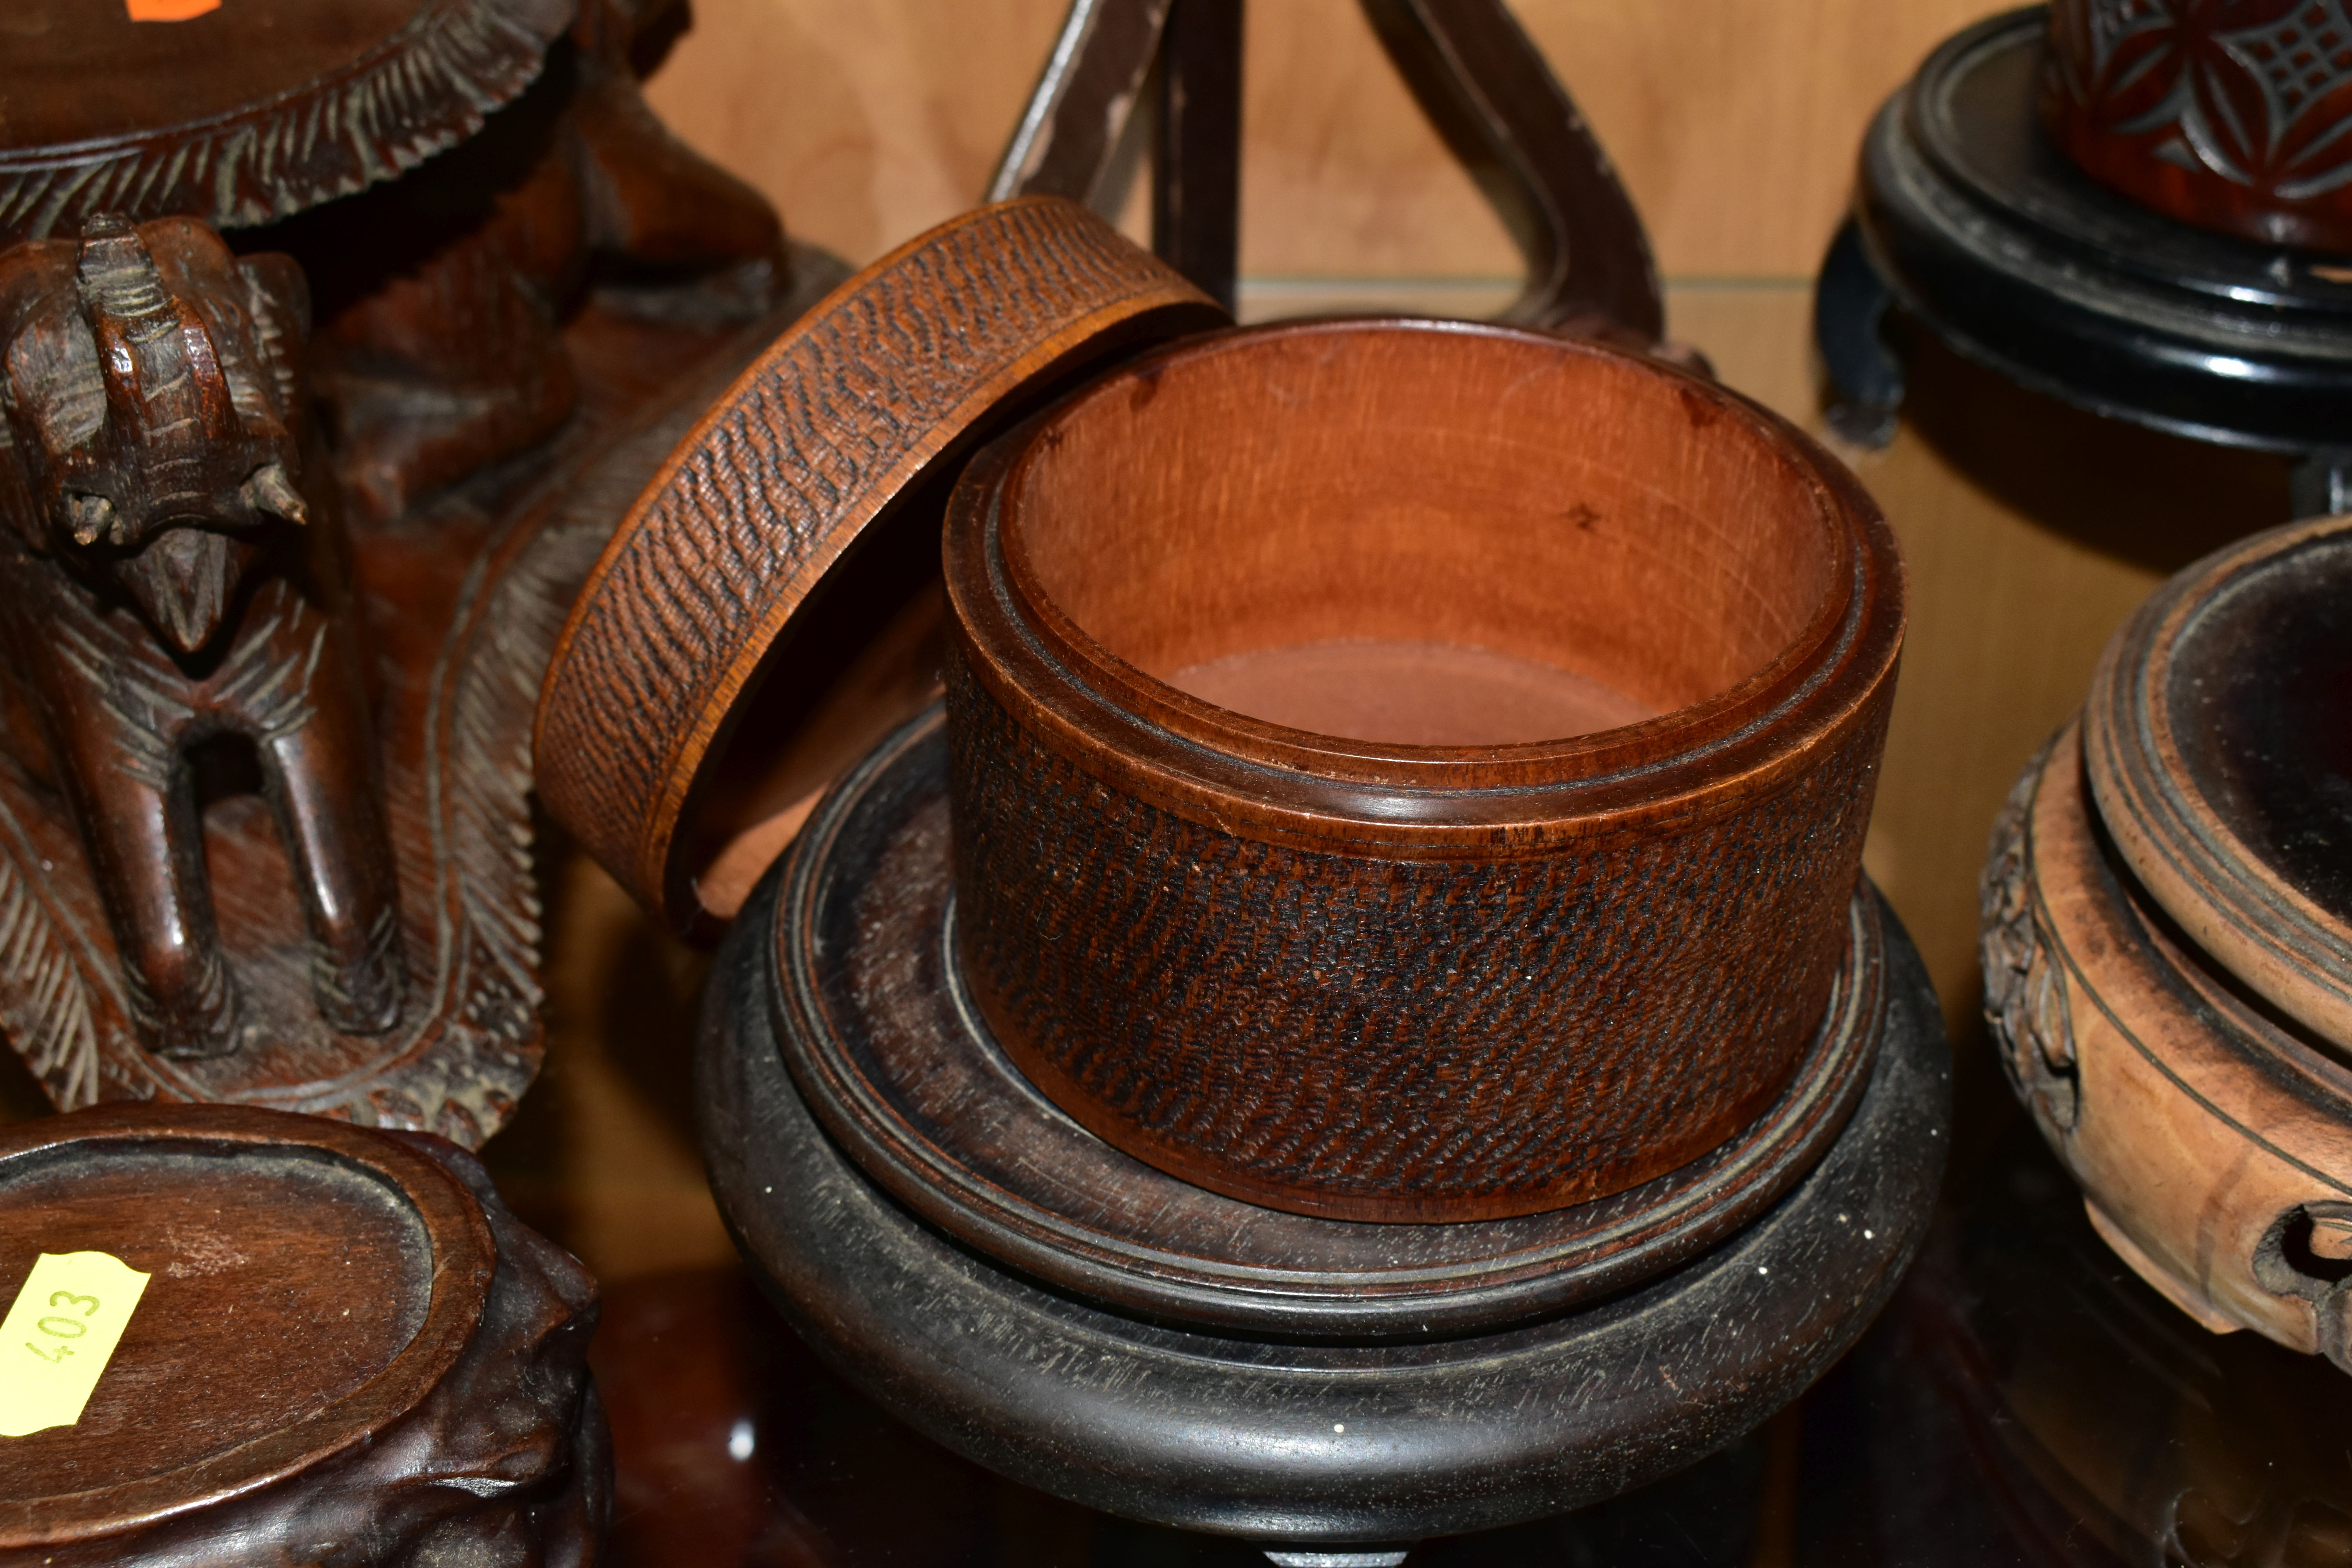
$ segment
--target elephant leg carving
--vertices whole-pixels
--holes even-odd
[[[312,988],[320,1014],[334,1028],[348,1034],[381,1034],[397,1020],[404,978],[394,876],[366,731],[361,678],[348,627],[297,608],[271,616],[257,646],[268,667],[247,700],[257,727],[256,748],[295,873],[310,938]]]
[[[243,1044],[237,994],[220,946],[204,858],[203,833],[190,770],[173,737],[113,670],[88,658],[90,644],[69,627],[63,637],[32,654],[35,679],[47,692],[58,770],[81,832],[119,953],[131,1018],[147,1048],[173,1058],[205,1058],[233,1054]]]
[[[79,240],[31,241],[0,253],[0,614],[47,729],[119,950],[133,1023],[151,1051],[204,1058],[235,1052],[259,1026],[239,1023],[240,997],[220,942],[191,746],[224,733],[250,738],[296,878],[318,1012],[341,1033],[380,1034],[397,1020],[404,975],[396,887],[370,728],[344,524],[316,431],[306,428],[307,280],[289,257],[236,257],[212,229],[179,217],[139,225],[103,213],[88,219]],[[436,280],[486,306],[482,318],[456,317],[458,341],[488,369],[509,374],[505,351],[535,346],[568,374],[546,310],[498,245],[530,251],[532,215],[517,207],[479,255],[459,255]],[[548,242],[568,258],[576,216]],[[277,993],[253,985],[243,999],[257,1007]]]

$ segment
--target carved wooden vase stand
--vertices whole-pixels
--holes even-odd
[[[1940,1170],[1947,1088],[1933,1000],[1901,930],[1858,877],[1858,849],[1903,622],[1900,575],[1884,524],[1843,472],[1787,426],[1711,384],[1637,356],[1511,328],[1376,321],[1223,331],[1208,300],[1074,204],[1032,197],[977,210],[877,262],[778,341],[713,409],[615,534],[564,627],[540,712],[541,790],[550,808],[644,900],[688,930],[734,913],[706,1008],[698,1079],[714,1190],[746,1252],[810,1342],[916,1427],[1021,1479],[1113,1512],[1256,1538],[1291,1554],[1501,1523],[1606,1496],[1698,1458],[1793,1395],[1853,1338],[1900,1274]]]
[[[707,399],[833,275],[824,258],[791,257],[760,199],[672,142],[644,109],[627,58],[641,19],[605,1],[382,0],[354,7],[244,0],[181,23],[132,24],[120,7],[55,4],[11,16],[12,109],[0,153],[1,302],[10,342],[10,682],[0,795],[0,1024],[58,1106],[119,1099],[238,1100],[434,1131],[471,1146],[500,1127],[538,1067],[537,908],[530,852],[529,716],[562,611],[615,520]]]
[[[98,1252],[145,1279],[127,1316],[100,1285],[48,1292],[24,1319],[44,1361],[97,1342],[86,1321],[121,1331],[76,1419],[0,1439],[0,1562],[11,1568],[353,1562],[379,1568],[493,1560],[583,1568],[598,1559],[611,1489],[608,1436],[585,1363],[596,1314],[596,1287],[574,1260],[512,1219],[474,1158],[442,1140],[243,1107],[105,1107],[25,1123],[0,1134],[0,1300],[16,1302],[41,1257]],[[33,1426],[14,1404],[26,1384],[12,1370],[0,1388],[0,1426]]]
[[[1883,331],[1892,308],[1958,353],[2022,385],[2100,415],[2197,440],[2297,456],[2297,514],[2338,510],[2352,466],[2352,275],[2301,234],[2216,232],[2134,179],[2119,193],[2077,165],[2079,117],[2055,109],[2066,145],[2044,129],[2045,97],[2082,90],[2141,94],[2170,81],[2162,116],[2102,98],[2124,120],[2084,133],[2106,154],[2197,185],[2220,184],[2189,147],[2231,160],[2197,125],[2209,120],[2269,143],[2255,161],[2280,174],[2301,158],[2341,171],[2345,139],[2306,135],[2342,122],[2342,93],[2302,96],[2295,81],[2269,82],[2273,72],[2341,79],[2345,68],[2306,37],[2284,55],[2258,59],[2266,39],[2329,7],[2267,0],[2224,5],[2064,0],[2062,5],[1990,16],[1948,39],[1879,112],[1863,143],[1853,214],[1825,258],[1816,296],[1816,335],[1836,395],[1831,421],[1846,437],[1877,446],[1892,438],[1905,391],[1906,364]],[[2243,214],[2278,212],[2246,186]],[[2346,192],[2338,187],[2310,205],[2341,211]]]
[[[2084,1193],[2098,1233],[2141,1275],[2210,1330],[2250,1329],[2352,1368],[2352,898],[2337,847],[2346,589],[2352,584],[2352,523],[2334,518],[2269,531],[2189,568],[2144,605],[2107,649],[2084,712],[2028,770],[1996,830],[1985,883],[1987,1002],[2015,1088]]]

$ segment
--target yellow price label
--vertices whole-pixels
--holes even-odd
[[[117,1347],[151,1277],[98,1250],[58,1255],[41,1253],[0,1328],[0,1436],[24,1436],[50,1427],[76,1425]]]

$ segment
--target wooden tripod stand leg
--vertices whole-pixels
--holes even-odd
[[[1650,349],[1664,334],[1663,298],[1643,224],[1603,150],[1542,55],[1500,0],[1360,0],[1365,15],[1423,110],[1497,209],[1528,260],[1528,285],[1503,319]],[[1159,59],[1161,69],[1153,195],[1153,249],[1198,287],[1232,309],[1237,258],[1244,0],[1074,0],[1043,73],[987,191],[988,201],[1039,193],[1091,202],[1112,166],[1123,130]]]

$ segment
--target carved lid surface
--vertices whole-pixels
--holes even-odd
[[[182,20],[134,20],[132,0],[14,0],[0,10],[0,54],[8,63],[0,95],[0,237],[12,241],[72,232],[88,213],[109,209],[138,219],[182,214],[226,227],[263,224],[392,177],[473,133],[488,113],[514,100],[540,73],[549,45],[572,22],[574,0],[233,0]]]
[[[1181,277],[1076,203],[1041,195],[984,205],[919,236],[851,278],[780,337],[703,417],[625,516],[575,602],[543,683],[536,735],[536,784],[548,809],[641,902],[684,929],[732,915],[741,895],[716,897],[712,873],[752,845],[759,856],[742,888],[787,845],[804,814],[732,800],[719,766],[730,752],[827,727],[826,691],[869,695],[885,679],[861,654],[903,639],[926,602],[920,584],[937,581],[945,488],[970,452],[1116,354],[1226,322],[1224,313]],[[823,749],[837,773],[880,733]],[[743,832],[711,828],[721,815],[753,821]],[[715,839],[732,834],[734,842],[712,862]]]

